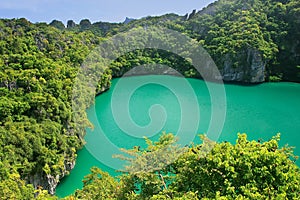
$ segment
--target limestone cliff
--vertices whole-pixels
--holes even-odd
[[[74,168],[75,164],[75,159],[74,157],[73,161],[65,161],[64,169],[61,173],[56,175],[46,174],[43,172],[39,172],[35,174],[28,177],[27,180],[29,183],[33,185],[35,189],[42,188],[45,190],[48,190],[49,193],[53,195],[55,194],[55,191],[60,179],[61,179],[66,175]]]
[[[263,59],[261,54],[258,50],[250,48],[242,52],[239,52],[239,54],[237,57],[238,61],[234,62],[234,61],[236,57],[231,55],[227,54],[223,60],[223,65],[221,71],[222,76],[224,81],[244,82],[253,83],[257,83],[264,82],[265,80],[265,69],[266,63]]]

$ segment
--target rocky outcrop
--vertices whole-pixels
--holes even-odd
[[[76,26],[76,23],[72,20],[68,20],[67,23],[67,28],[72,28]]]
[[[187,17],[187,20],[189,20],[193,18],[196,14],[196,10],[194,9],[191,14]]]
[[[49,25],[61,30],[64,30],[65,29],[65,25],[60,21],[56,20],[53,20]]]
[[[82,20],[81,20],[79,24],[80,28],[81,31],[88,30],[91,26],[92,25],[89,19],[84,19]]]
[[[132,21],[136,19],[126,17],[126,18],[123,23],[126,24],[130,23]]]
[[[184,68],[181,66],[173,66],[174,70],[170,70],[163,67],[158,64],[150,65],[152,64],[145,65],[142,67],[132,67],[134,68],[127,67],[111,68],[112,72],[112,77],[133,76],[153,74],[160,75],[178,75],[178,72],[183,76],[197,78],[201,78],[204,74],[206,78],[212,81],[221,80],[228,82],[255,83],[260,83],[265,81],[266,73],[266,62],[263,58],[262,53],[258,50],[249,46],[248,48],[242,49],[235,54],[227,54],[221,59],[214,58],[218,67],[219,71],[213,70],[212,66],[209,65],[202,69],[201,75],[196,73],[194,76],[188,76],[186,72],[193,69],[188,67]],[[105,91],[109,86],[104,89],[98,91]],[[179,71],[175,74],[175,70]]]
[[[214,15],[216,11],[216,8],[213,3],[211,4],[210,4],[206,7],[201,10],[196,14],[200,15],[204,15],[205,14],[210,15]]]
[[[266,63],[263,59],[263,58],[261,54],[258,50],[250,48],[247,49],[236,56],[234,56],[227,54],[223,60],[223,67],[221,70],[221,74],[224,81],[244,82],[249,83],[260,83],[265,81],[265,69]]]
[[[42,188],[44,190],[48,190],[49,193],[53,195],[55,194],[55,191],[60,179],[61,179],[73,169],[75,165],[75,158],[74,161],[70,162],[65,162],[65,166],[63,172],[60,174],[55,175],[47,174],[47,176],[44,172],[40,172],[33,175],[29,177],[27,181],[34,186],[35,190],[36,189]]]

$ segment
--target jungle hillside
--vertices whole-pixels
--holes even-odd
[[[213,58],[225,82],[244,83],[261,83],[271,81],[300,82],[300,2],[296,0],[219,0],[198,11],[194,11],[183,16],[173,14],[129,20],[123,23],[96,22],[92,24],[89,19],[83,19],[77,24],[71,19],[65,23],[54,19],[51,23],[32,23],[25,18],[13,19],[0,19],[0,199],[55,199],[55,189],[60,180],[70,172],[76,163],[76,152],[84,146],[85,128],[91,126],[84,111],[94,102],[90,100],[80,108],[81,112],[75,122],[72,107],[72,98],[74,82],[80,67],[89,53],[108,38],[138,27],[159,26],[183,33],[197,41]],[[266,142],[248,141],[245,135],[238,135],[236,145],[224,142],[216,144],[203,136],[203,145],[196,145],[188,147],[183,155],[174,163],[159,171],[124,174],[117,180],[99,169],[93,168],[84,181],[84,189],[78,191],[67,199],[297,199],[300,195],[300,173],[291,148],[278,146],[279,135]],[[159,50],[138,50],[125,55],[113,62],[105,72],[98,85],[96,93],[103,93],[103,88],[108,89],[112,78],[121,76],[134,66],[150,63],[157,63],[171,66],[186,77],[201,78],[196,72],[191,71],[191,64]],[[149,142],[148,149],[138,151],[134,149],[127,151],[137,157],[132,162],[138,162],[150,152],[158,150],[168,144],[175,145],[176,138],[170,134],[163,134],[158,142]],[[215,145],[204,157],[205,147]]]

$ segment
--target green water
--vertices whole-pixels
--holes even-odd
[[[197,134],[209,132],[209,125],[215,131],[216,122],[222,124],[222,112],[226,111],[225,116],[224,126],[220,135],[213,133],[210,137],[222,141],[235,142],[238,132],[247,133],[250,140],[268,140],[279,132],[281,133],[281,145],[288,144],[296,147],[295,154],[300,155],[300,114],[300,84],[292,83],[266,83],[257,85],[245,86],[229,84],[225,84],[226,98],[225,105],[222,99],[221,92],[214,95],[207,89],[221,86],[212,82],[208,86],[201,80],[164,76],[141,76],[118,79],[114,79],[110,90],[96,97],[95,105],[87,111],[89,119],[94,123],[94,130],[89,130],[86,136],[87,146],[79,151],[76,165],[68,177],[64,178],[57,188],[57,195],[63,197],[72,193],[77,189],[82,188],[82,180],[92,166],[97,166],[114,176],[118,175],[113,168],[122,168],[123,162],[112,158],[112,154],[120,154],[118,148],[131,148],[135,146],[145,147],[143,135],[155,140],[162,131],[172,132],[179,135],[183,145],[190,141],[199,142]],[[219,113],[213,115],[211,102],[215,102],[215,108]],[[212,116],[218,119],[210,124]]]

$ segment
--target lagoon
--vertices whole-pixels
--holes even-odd
[[[209,88],[220,87],[217,83],[206,83],[202,80],[160,75],[151,75],[149,76],[142,76],[119,78],[113,79],[111,89],[95,98],[95,104],[87,110],[88,118],[94,125],[94,129],[88,129],[85,139],[87,143],[85,147],[79,151],[75,167],[68,176],[63,179],[57,188],[56,194],[60,197],[66,196],[83,187],[82,181],[83,177],[88,174],[91,166],[97,166],[115,176],[119,174],[115,172],[116,166],[122,169],[123,162],[112,157],[113,154],[119,154],[119,148],[132,148],[136,146],[145,147],[143,136],[146,136],[153,140],[157,139],[162,131],[170,132],[181,137],[182,146],[191,142],[200,143],[198,134],[209,133],[209,127],[214,127],[224,123],[220,134],[212,133],[207,136],[219,141],[226,141],[234,143],[237,137],[237,133],[247,133],[249,139],[265,141],[281,132],[281,145],[287,144],[295,147],[295,154],[300,156],[300,84],[283,82],[277,83],[267,83],[252,85],[224,84],[225,96],[216,94],[212,95]],[[211,124],[212,116],[218,118]],[[215,111],[211,112],[214,106]],[[215,115],[213,112],[220,112]],[[215,105],[211,106],[213,101]]]

